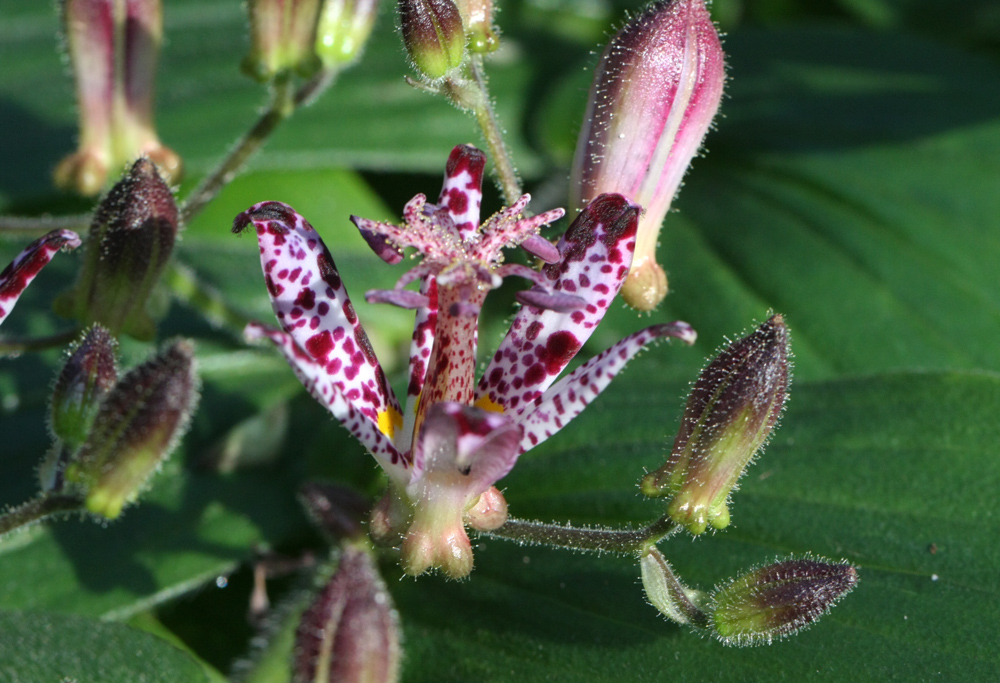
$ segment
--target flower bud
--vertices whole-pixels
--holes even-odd
[[[112,173],[141,156],[150,157],[170,183],[179,181],[182,170],[181,160],[173,151],[162,145],[155,130],[153,109],[155,72],[162,35],[162,12],[160,0],[64,0],[62,6],[67,45],[75,77],[80,117],[80,143],[78,151],[63,159],[55,170],[54,179],[57,186],[89,196],[99,193]]]
[[[320,11],[316,35],[315,50],[325,69],[332,69],[350,64],[360,57],[362,51],[371,33],[377,13],[378,5],[377,0],[325,0]]]
[[[493,0],[456,0],[455,4],[459,10],[464,24],[470,52],[481,54],[495,51],[500,44],[493,25]]]
[[[398,621],[391,599],[369,553],[363,550],[346,545],[335,573],[314,602],[303,614],[296,635],[294,658],[294,680],[298,683],[389,683],[398,680],[401,655]]]
[[[115,185],[96,210],[86,247],[86,257],[76,288],[56,303],[58,312],[87,324],[99,322],[115,334],[122,332],[141,340],[151,340],[155,335],[155,324],[146,311],[147,299],[169,260],[178,230],[178,211],[171,191],[161,178],[150,160],[141,157],[132,167],[125,177]]]
[[[178,340],[158,355],[127,373],[103,402],[93,422],[88,438],[67,469],[67,479],[85,490],[85,505],[91,512],[109,519],[116,519],[125,505],[136,499],[151,475],[170,453],[186,429],[189,417],[197,400],[197,381],[192,343]]]
[[[672,496],[668,511],[671,518],[694,534],[702,533],[708,525],[721,529],[729,524],[728,498],[746,467],[766,441],[777,421],[786,401],[789,382],[789,335],[781,315],[774,315],[750,335],[729,345],[702,371],[689,397],[670,457],[662,468],[645,476],[639,486],[647,496]]]
[[[280,74],[286,74],[293,71],[308,76],[315,72],[319,65],[315,49],[318,16],[320,0],[250,0],[247,4],[250,22],[251,50],[242,63],[243,72],[262,82],[268,82]]]
[[[640,557],[640,563],[642,582],[648,601],[666,617],[679,624],[688,624],[701,627],[707,625],[707,616],[698,606],[704,599],[704,594],[700,591],[689,589],[681,583],[660,551],[652,546]]]
[[[644,207],[630,274],[621,292],[627,304],[635,308],[651,311],[667,293],[666,276],[656,260],[656,248],[660,227],[689,163],[698,150],[719,106],[725,77],[724,54],[715,28],[702,0],[673,0],[657,2],[625,25],[608,44],[597,67],[573,165],[571,205],[580,208],[602,192],[620,193]]]
[[[117,342],[107,329],[99,325],[93,325],[71,352],[56,381],[52,395],[51,412],[51,426],[53,434],[64,443],[68,449],[75,450],[84,442],[101,403],[117,382],[117,367],[116,358]]]
[[[399,0],[398,7],[404,43],[415,68],[428,78],[434,80],[444,77],[448,72],[461,65],[465,56],[465,36],[461,13],[452,0]]]
[[[857,584],[858,578],[855,568],[847,563],[837,563],[808,557],[800,559],[790,559],[753,570],[716,589],[712,595],[711,624],[717,638],[726,645],[747,646],[770,644],[774,638],[782,638],[793,634],[809,625],[826,613]]]

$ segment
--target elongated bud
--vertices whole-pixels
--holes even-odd
[[[251,52],[243,59],[242,68],[245,73],[262,82],[267,82],[279,75],[294,72],[309,76],[320,66],[315,50],[320,0],[250,0],[247,4],[250,24]]]
[[[716,589],[711,598],[711,613],[712,627],[718,639],[727,645],[746,646],[769,644],[776,638],[782,638],[795,633],[814,622],[826,613],[857,584],[858,578],[855,568],[847,563],[835,563],[820,559],[808,557],[799,559],[792,558],[753,570]]]
[[[415,67],[421,74],[432,80],[442,78],[449,72],[462,64],[465,56],[465,37],[461,14],[452,0],[399,0],[398,7],[404,44]]]
[[[324,67],[330,69],[346,66],[359,58],[370,35],[377,15],[378,0],[324,0],[320,13],[316,34],[315,50]]]
[[[63,0],[62,7],[67,44],[76,82],[80,122],[79,150],[65,158],[56,169],[54,176],[56,186],[88,196],[100,193],[110,174],[117,174],[120,168],[141,156],[146,156],[153,160],[169,183],[179,181],[182,170],[181,160],[173,151],[161,144],[155,129],[153,111],[155,74],[162,35],[162,12],[160,0]]]
[[[789,383],[789,335],[782,316],[774,315],[748,336],[728,346],[702,371],[688,399],[680,427],[667,463],[660,469],[645,476],[640,485],[642,492],[650,496],[672,496],[668,511],[673,520],[695,534],[702,533],[708,525],[721,529],[729,524],[728,498],[746,467],[766,441],[777,421],[786,401]]]
[[[192,343],[179,340],[150,360],[138,366],[125,375],[102,404],[86,441],[67,469],[67,478],[85,491],[86,506],[91,512],[109,519],[116,519],[125,505],[136,499],[151,475],[170,453],[186,429],[189,417],[197,400],[197,381]]]
[[[74,290],[57,303],[57,311],[87,324],[99,322],[115,334],[122,332],[146,341],[155,337],[155,325],[145,308],[151,291],[168,263],[178,231],[178,212],[172,193],[149,160],[142,158],[135,162],[128,174],[115,185],[96,210],[86,248],[86,259],[78,282]]]
[[[573,166],[571,204],[579,208],[603,192],[619,192],[644,207],[630,275],[621,292],[629,306],[642,310],[652,310],[667,294],[666,276],[656,260],[656,248],[660,227],[692,157],[696,154],[719,106],[725,77],[724,54],[715,28],[702,0],[658,1],[623,27],[604,51],[597,68]]]
[[[370,555],[367,551],[348,545],[344,547],[337,570],[315,601],[303,614],[296,635],[294,662],[294,680],[298,683],[390,683],[399,680],[400,652],[398,619],[390,597]]]
[[[459,10],[464,24],[467,38],[467,45],[470,52],[482,54],[494,51],[499,45],[499,39],[493,24],[493,0],[456,0],[455,4]]]
[[[651,547],[640,557],[640,563],[642,582],[648,601],[666,617],[679,624],[703,627],[708,624],[708,616],[699,608],[705,597],[701,591],[689,589],[681,583],[664,557],[655,547]]]
[[[71,450],[75,450],[84,442],[102,402],[117,382],[117,364],[116,360],[117,342],[107,329],[99,325],[95,325],[89,329],[71,352],[56,381],[53,391],[51,409],[51,426],[53,434]]]

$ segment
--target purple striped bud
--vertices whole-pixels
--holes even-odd
[[[150,340],[155,336],[155,324],[146,311],[147,300],[169,260],[178,230],[178,212],[172,193],[148,159],[140,158],[125,177],[114,186],[96,210],[86,247],[85,261],[76,288],[57,301],[57,311],[68,317],[74,317],[86,324],[99,322],[115,334],[122,332],[139,339]]]
[[[162,35],[162,14],[160,0],[64,0],[62,7],[67,44],[76,82],[80,121],[80,142],[78,151],[63,159],[54,172],[56,186],[90,196],[100,192],[110,175],[114,177],[121,167],[144,155],[154,161],[168,182],[178,182],[182,169],[180,157],[160,142],[155,129],[153,111],[155,72]]]
[[[399,0],[398,7],[404,43],[415,68],[422,74],[432,80],[440,79],[463,63],[465,56],[465,36],[461,13],[452,0]]]
[[[277,76],[295,72],[308,76],[319,68],[319,60],[315,51],[320,0],[250,0],[247,5],[249,15],[251,47],[250,52],[242,62],[242,71],[262,82],[268,82]]]
[[[814,622],[826,613],[857,584],[858,578],[855,568],[847,563],[834,563],[819,559],[808,557],[799,559],[794,558],[755,569],[716,589],[712,596],[711,623],[716,637],[726,645],[749,646],[770,644],[774,639],[792,635]]]
[[[630,275],[621,292],[624,299],[631,307],[649,311],[657,306],[667,293],[666,275],[656,260],[656,248],[660,227],[689,164],[699,148],[720,104],[725,76],[724,54],[715,28],[702,0],[674,0],[657,2],[625,25],[606,47],[597,68],[573,166],[571,205],[580,208],[603,192],[621,193],[646,209],[640,224]]]
[[[180,341],[169,346],[158,355],[127,373],[103,402],[93,422],[88,438],[67,469],[67,479],[84,490],[86,507],[93,513],[109,519],[117,518],[124,506],[136,499],[150,477],[170,453],[186,429],[189,417],[197,401],[197,381],[192,343]]]
[[[117,342],[107,329],[99,325],[93,325],[71,352],[56,381],[52,395],[51,410],[51,426],[53,434],[70,449],[78,448],[85,440],[102,401],[112,389],[117,380],[117,365],[116,358]]]
[[[399,679],[401,654],[398,619],[390,597],[369,553],[347,544],[343,550],[337,570],[310,607],[303,613],[296,635],[294,659],[294,682],[299,683],[391,683]]]
[[[702,533],[710,525],[721,530],[729,524],[728,498],[746,468],[766,441],[777,422],[786,401],[790,377],[788,330],[780,315],[774,315],[748,336],[729,345],[702,371],[688,399],[680,427],[667,463],[657,471],[646,474],[639,487],[647,496],[672,496],[668,509],[671,518],[694,534]]]
[[[332,69],[348,65],[358,59],[371,33],[377,13],[378,0],[325,0],[321,9],[317,28],[315,50],[325,68]]]

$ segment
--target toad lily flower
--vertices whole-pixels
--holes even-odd
[[[606,387],[614,375],[649,342],[669,336],[692,342],[696,334],[686,323],[660,324],[631,335],[556,382],[607,311],[629,270],[640,208],[618,194],[594,198],[555,247],[537,234],[539,228],[564,215],[559,209],[528,218],[521,216],[530,198],[527,194],[480,225],[479,214],[485,154],[471,146],[458,146],[450,153],[439,203],[432,205],[420,194],[405,205],[403,226],[351,217],[365,239],[383,261],[398,263],[404,248],[415,248],[424,258],[390,290],[368,292],[367,300],[417,309],[410,354],[409,379],[404,409],[389,387],[328,250],[310,224],[286,205],[273,201],[255,205],[234,220],[234,233],[255,227],[266,283],[281,330],[254,323],[247,327],[248,339],[267,337],[277,345],[307,389],[371,452],[390,478],[390,491],[373,513],[370,531],[378,542],[401,544],[402,567],[413,576],[435,567],[458,579],[472,569],[472,549],[465,527],[488,531],[506,521],[506,501],[493,485],[510,471],[519,456],[560,430]],[[527,278],[535,286],[517,296],[523,306],[478,383],[475,376],[478,316],[486,294],[511,275]],[[518,245],[547,262],[540,272],[518,264],[503,264],[502,248]],[[420,291],[404,289],[417,281]]]
[[[77,234],[68,230],[55,230],[33,242],[20,253],[0,274],[0,323],[2,323],[10,313],[21,295],[45,265],[49,263],[56,252],[62,249],[70,250],[80,246],[81,241]]]

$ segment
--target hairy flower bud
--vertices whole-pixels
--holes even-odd
[[[250,53],[243,59],[242,68],[245,73],[262,82],[267,82],[280,75],[295,71],[306,76],[315,72],[319,65],[315,47],[320,0],[251,0],[247,3],[250,25],[251,46]]]
[[[56,186],[88,196],[98,194],[106,183],[109,173],[116,174],[121,167],[142,156],[151,158],[169,182],[179,181],[182,169],[181,160],[173,151],[162,145],[155,130],[153,108],[155,72],[162,35],[162,12],[160,0],[64,0],[62,4],[66,41],[75,77],[80,118],[80,143],[78,151],[68,156],[57,166],[54,176]]]
[[[155,325],[146,310],[147,300],[170,258],[178,229],[178,211],[171,191],[161,178],[150,160],[141,157],[132,167],[125,177],[115,185],[96,210],[86,247],[86,257],[76,288],[56,303],[58,312],[69,317],[74,317],[86,324],[99,322],[115,334],[122,332],[141,340],[151,340],[155,334]]]
[[[704,594],[700,591],[689,589],[681,583],[660,551],[652,546],[640,558],[640,563],[642,582],[648,601],[662,614],[676,623],[702,627],[707,625],[708,617],[699,606],[704,600]]]
[[[702,371],[688,399],[680,427],[667,462],[662,468],[645,476],[639,487],[648,496],[672,496],[668,511],[673,520],[695,534],[702,533],[708,525],[721,529],[729,524],[728,497],[745,469],[766,441],[777,421],[786,401],[789,382],[789,335],[782,316],[774,315],[751,334],[729,345]]]
[[[471,52],[480,54],[495,51],[499,45],[499,40],[493,25],[493,0],[456,0],[455,4],[459,10],[464,24],[468,41],[468,48]]]
[[[117,518],[123,507],[138,496],[150,476],[168,456],[186,429],[189,417],[197,400],[197,380],[192,343],[178,340],[158,355],[133,369],[122,378],[102,404],[93,422],[88,438],[67,469],[67,479],[84,489],[86,507],[93,513],[109,519]]]
[[[452,0],[399,0],[398,7],[404,44],[416,69],[429,79],[435,80],[443,77],[450,71],[461,65],[465,56],[465,36],[461,13]]]
[[[725,77],[724,54],[715,28],[702,0],[674,0],[657,2],[626,24],[610,42],[596,70],[584,123],[580,133],[572,173],[572,205],[580,208],[602,192],[621,193],[645,208],[641,221],[630,275],[621,291],[628,305],[643,310],[652,310],[667,294],[666,276],[656,260],[656,248],[660,227],[692,157],[696,154],[719,106]]]
[[[362,51],[371,33],[377,13],[378,0],[325,0],[320,11],[316,35],[315,50],[325,69],[332,69],[350,64],[360,57]]]
[[[71,352],[56,381],[52,395],[51,410],[51,426],[53,434],[70,449],[76,449],[84,442],[101,403],[117,382],[117,367],[116,358],[117,342],[107,329],[99,325],[95,325],[89,329]]]
[[[711,625],[717,638],[727,645],[746,646],[769,644],[775,639],[791,635],[812,623],[825,614],[856,585],[858,578],[855,568],[847,563],[834,563],[820,559],[808,557],[799,559],[793,558],[755,569],[716,589],[711,598]]]
[[[401,656],[398,622],[390,597],[369,553],[347,544],[344,549],[335,573],[314,602],[303,614],[296,635],[294,662],[294,680],[298,683],[389,683],[398,680]]]

